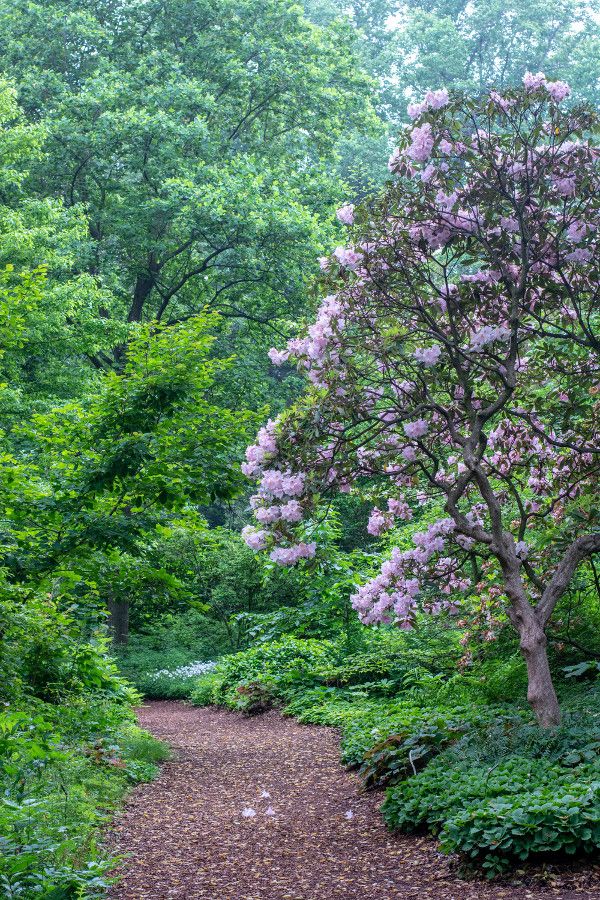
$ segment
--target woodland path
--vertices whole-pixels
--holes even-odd
[[[600,900],[600,888],[572,890],[572,886],[530,887],[460,881],[430,839],[391,835],[385,828],[378,810],[382,796],[360,793],[357,778],[341,769],[337,734],[330,729],[302,725],[273,713],[253,718],[214,709],[200,709],[174,702],[150,702],[139,710],[140,724],[171,745],[175,754],[155,782],[135,788],[109,839],[113,850],[125,856],[121,882],[111,891],[113,900],[357,900],[502,900]],[[256,817],[243,818],[243,807],[256,809]],[[276,813],[272,818],[264,814],[269,803]],[[261,790],[269,791],[271,800],[260,799]]]

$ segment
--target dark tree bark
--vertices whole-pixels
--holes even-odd
[[[109,615],[108,620],[108,626],[114,644],[122,646],[127,644],[129,635],[129,602],[121,600],[117,601],[111,598],[107,603]]]

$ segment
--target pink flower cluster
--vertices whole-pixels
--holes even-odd
[[[407,437],[411,439],[417,439],[427,434],[429,429],[429,426],[426,420],[421,418],[413,422],[408,422],[404,424],[403,429]]]
[[[277,446],[275,438],[275,431],[276,423],[270,419],[266,426],[259,430],[256,444],[249,446],[246,450],[246,463],[243,463],[241,467],[243,472],[247,477],[251,477],[257,474],[266,460],[277,452]]]
[[[353,247],[343,247],[339,246],[334,252],[334,255],[340,266],[351,270],[355,269],[361,262],[363,255]]]
[[[496,341],[504,341],[509,339],[511,335],[510,327],[503,325],[494,326],[490,325],[483,325],[480,329],[476,330],[471,333],[469,349],[473,352],[480,352],[489,344]]]
[[[434,144],[434,139],[432,126],[428,121],[421,126],[415,126],[410,133],[411,143],[406,152],[407,156],[416,161],[425,161],[430,157]]]
[[[449,94],[446,88],[436,90],[428,91],[423,100],[418,103],[411,103],[407,108],[407,114],[413,119],[420,117],[427,109],[437,110],[448,104],[449,100]]]
[[[561,81],[549,82],[541,71],[535,74],[527,72],[523,78],[524,87],[529,91],[535,91],[544,88],[555,103],[560,103],[570,95],[571,91],[570,86],[566,83]]]
[[[442,351],[440,345],[435,345],[428,348],[419,348],[415,349],[414,354],[415,359],[427,367],[431,367],[437,364],[440,358]]]
[[[309,559],[314,557],[316,552],[316,543],[313,542],[309,544],[303,542],[287,547],[276,547],[269,555],[270,559],[280,565],[285,566],[293,565],[302,559]]]
[[[390,559],[384,562],[378,575],[360,588],[351,598],[353,607],[364,624],[386,623],[395,620],[401,627],[410,628],[418,607],[417,600],[426,580],[435,576],[433,561],[444,549],[448,537],[454,534],[456,524],[450,519],[442,519],[429,526],[427,531],[413,535],[414,548],[403,552],[398,548],[393,549]],[[445,584],[444,594],[467,589],[470,582],[456,574],[460,564],[452,558],[442,559]],[[432,611],[438,611],[449,606],[446,602],[437,601]]]
[[[352,225],[354,221],[354,210],[355,208],[353,204],[346,204],[337,210],[336,215],[339,222],[345,225]]]

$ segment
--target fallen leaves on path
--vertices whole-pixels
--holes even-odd
[[[338,735],[331,729],[304,726],[273,713],[254,718],[215,709],[198,709],[172,701],[147,703],[139,712],[140,724],[171,745],[175,758],[164,765],[157,781],[135,788],[109,839],[112,849],[124,856],[121,881],[111,892],[114,900],[409,900],[600,900],[600,880],[584,872],[588,886],[574,891],[573,880],[539,888],[459,880],[431,839],[390,834],[384,826],[378,810],[382,796],[360,793],[357,778],[340,767]]]

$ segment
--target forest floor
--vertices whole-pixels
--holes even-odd
[[[212,708],[198,709],[174,701],[150,702],[139,711],[140,725],[171,745],[174,758],[165,764],[157,781],[136,787],[110,835],[110,848],[123,858],[119,873],[123,877],[110,893],[113,900],[359,900],[502,900],[600,900],[600,883],[590,884],[591,870],[577,870],[548,885],[493,883],[459,880],[450,861],[438,852],[432,839],[391,834],[384,826],[378,809],[382,795],[360,792],[358,779],[340,767],[338,736],[333,729],[301,725],[274,712],[254,718]],[[271,798],[260,798],[264,790]],[[274,815],[265,814],[270,806]]]

